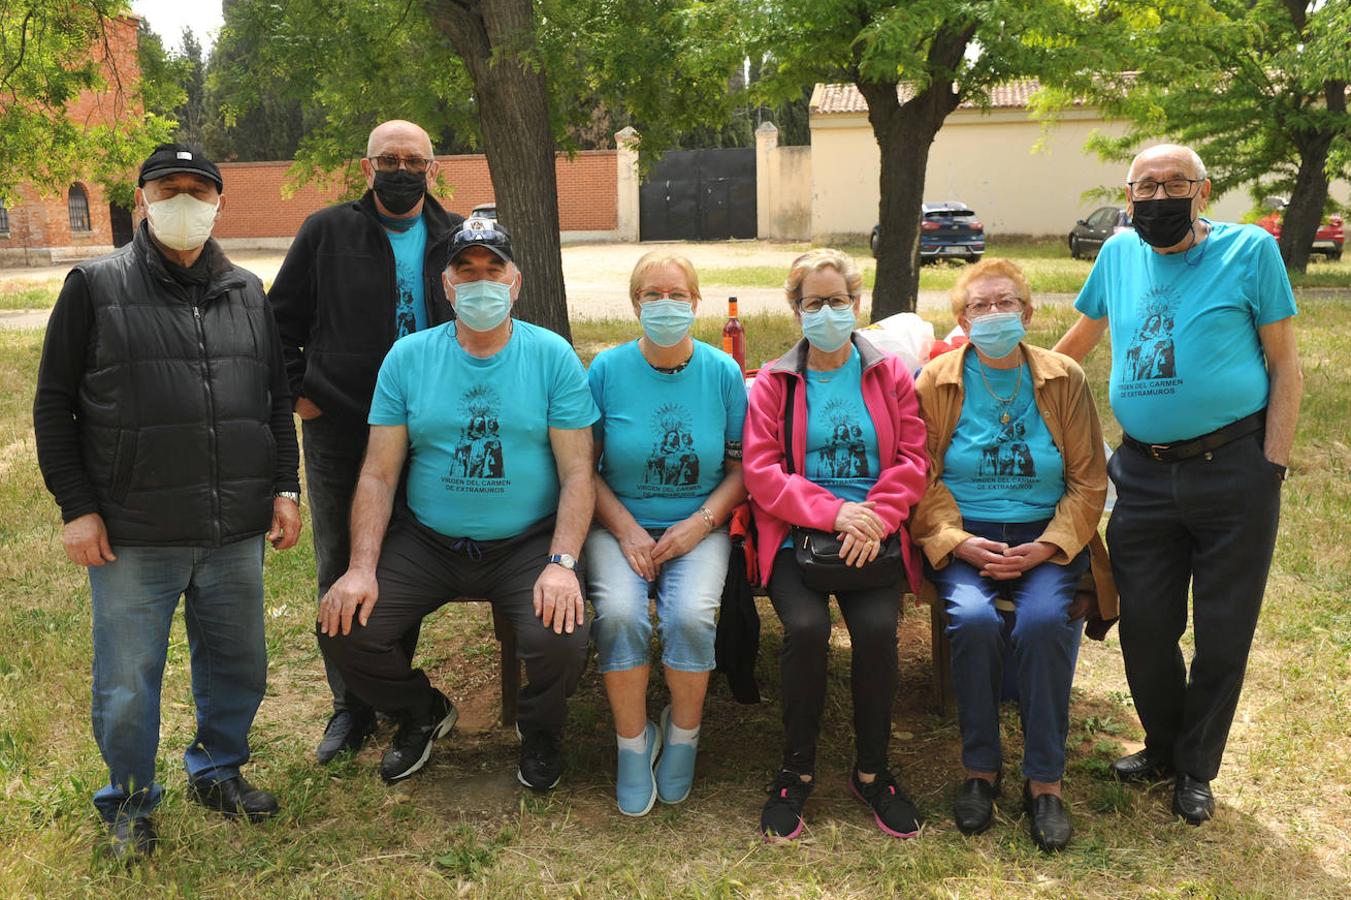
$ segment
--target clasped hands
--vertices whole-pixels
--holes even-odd
[[[1042,541],[1037,541],[1011,546],[1006,543],[974,536],[964,541],[954,549],[953,555],[979,570],[981,575],[996,580],[1012,580],[1051,558],[1057,550],[1056,545]]]

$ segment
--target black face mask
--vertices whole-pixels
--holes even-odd
[[[1151,246],[1162,249],[1175,246],[1181,242],[1192,228],[1192,197],[1172,198],[1168,198],[1134,201],[1132,223],[1139,237]]]
[[[375,172],[373,189],[383,206],[393,215],[402,215],[411,210],[424,196],[426,189],[426,178],[424,174],[413,173],[401,168],[393,172]]]

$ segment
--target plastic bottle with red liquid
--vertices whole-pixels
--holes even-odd
[[[729,317],[723,328],[723,350],[734,358],[744,376],[746,370],[745,361],[745,331],[738,318],[738,301],[734,295],[728,298]]]

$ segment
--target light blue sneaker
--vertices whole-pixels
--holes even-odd
[[[638,817],[649,813],[657,798],[657,792],[654,771],[662,743],[662,736],[656,725],[649,721],[645,730],[647,749],[646,753],[618,750],[618,757],[616,791],[618,807],[622,814]]]
[[[655,773],[657,795],[664,804],[679,804],[687,798],[692,786],[697,748],[697,744],[669,744],[669,738],[666,742],[666,748],[659,761]],[[668,736],[671,708],[668,704],[661,713],[661,733],[664,739]]]

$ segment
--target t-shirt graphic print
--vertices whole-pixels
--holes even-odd
[[[657,408],[651,418],[651,428],[654,436],[640,485],[640,492],[643,497],[668,496],[694,496],[698,490],[700,466],[693,433],[693,417],[685,406],[675,403],[667,403]]]
[[[462,417],[467,424],[460,428],[459,440],[452,450],[452,462],[442,481],[452,490],[482,493],[503,493],[511,482],[506,479],[499,417],[501,402],[498,394],[490,385],[479,384],[464,392],[459,402]]]

